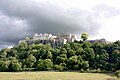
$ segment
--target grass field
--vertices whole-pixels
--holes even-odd
[[[112,74],[106,74],[92,73],[86,73],[72,72],[0,72],[0,80],[119,80],[115,78],[117,77],[113,77]]]

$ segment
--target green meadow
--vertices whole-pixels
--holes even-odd
[[[105,73],[107,74],[103,73],[86,73],[72,72],[48,72],[44,71],[46,72],[42,71],[44,72],[1,72],[0,75],[0,80],[120,80],[120,79],[118,79],[112,74],[111,74]]]

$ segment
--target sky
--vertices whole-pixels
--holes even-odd
[[[99,39],[104,38],[108,41],[115,41],[120,40],[119,34],[120,34],[119,28],[120,24],[120,0],[0,0],[0,49],[10,46],[15,45],[19,42],[18,41],[23,39],[27,36],[31,36],[30,37],[35,33],[51,33],[55,35],[60,33],[67,32],[71,33],[80,34],[83,32],[88,32],[89,36],[89,39]]]

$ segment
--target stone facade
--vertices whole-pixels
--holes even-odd
[[[68,43],[69,42],[72,42],[77,39],[77,36],[75,34],[69,33],[64,33],[57,35],[57,38],[62,39],[66,39]]]
[[[67,33],[58,34],[57,36],[51,35],[53,34],[49,34],[43,33],[45,34],[39,33],[41,34],[34,34],[32,39],[28,40],[23,40],[19,41],[19,43],[23,42],[27,42],[28,45],[30,45],[34,43],[37,44],[41,44],[39,43],[43,44],[47,44],[50,43],[53,48],[56,48],[58,46],[64,46],[64,44],[66,44],[68,42],[74,42],[72,41],[76,40],[76,35],[75,34]]]
[[[33,36],[33,40],[47,40],[56,38],[56,36],[54,36],[51,34],[45,34],[47,33],[41,34],[43,33],[37,34],[35,33]]]
[[[77,39],[75,38],[77,38],[75,34],[67,33],[58,34],[57,36],[51,35],[53,34],[49,34],[43,33],[45,34],[39,33],[41,34],[37,34],[33,35],[33,40],[51,40],[63,42],[65,45],[67,41],[68,42],[73,42],[73,41]]]

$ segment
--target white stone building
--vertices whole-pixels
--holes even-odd
[[[37,34],[35,33],[33,36],[33,40],[47,40],[56,38],[56,36],[54,36],[51,34],[45,34],[47,33],[41,34],[43,33]]]
[[[33,40],[52,40],[56,41],[56,40],[64,43],[65,45],[67,41],[68,42],[72,42],[77,39],[77,38],[76,34],[68,33],[64,33],[56,35],[58,36],[54,36],[51,34],[43,33],[45,34],[39,33],[41,34],[34,34],[33,36]]]
[[[77,40],[77,38],[76,34],[68,33],[63,33],[58,35],[57,34],[57,38],[62,39],[66,39],[68,43],[69,42],[74,42],[72,41]]]
[[[33,36],[33,38],[29,40],[20,40],[19,43],[24,42],[26,42],[30,44],[31,43],[36,41],[36,42],[40,43],[45,43],[50,42],[51,44],[51,41],[53,45],[53,43],[56,44],[56,42],[62,44],[66,44],[68,42],[74,42],[72,41],[77,40],[77,38],[76,34],[69,33],[65,33],[59,34],[56,36],[55,36],[51,34],[44,33],[42,34],[43,33],[37,34],[35,33]],[[42,41],[43,42],[41,42],[41,41]]]

